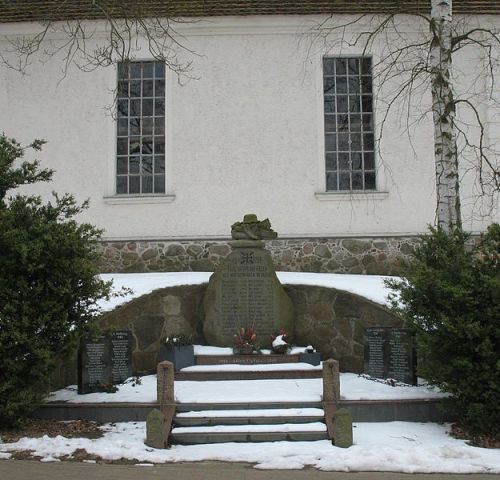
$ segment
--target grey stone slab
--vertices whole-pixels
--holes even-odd
[[[177,444],[189,445],[200,444],[222,443],[233,442],[248,442],[248,435],[245,433],[213,433],[209,434],[205,433],[172,433],[171,438],[171,442]]]
[[[397,419],[407,421],[426,422],[430,421],[434,422],[453,421],[453,417],[445,413],[441,408],[441,400],[422,400],[394,401],[351,401],[341,400],[338,406],[346,408],[352,413],[354,422],[376,422],[393,421]],[[63,420],[71,420],[82,419],[103,422],[136,421],[145,421],[148,414],[152,408],[158,408],[157,403],[141,404],[136,403],[122,404],[77,404],[60,403],[56,404],[45,404],[39,407],[34,413],[35,418],[41,418]],[[218,403],[190,404],[177,404],[177,412],[208,410],[232,410],[291,408],[322,408],[322,404],[318,402],[291,402],[287,403],[268,403],[254,404],[242,403],[222,404]]]
[[[190,372],[177,372],[175,375],[175,380],[180,381],[216,381],[239,380],[251,380],[274,379],[299,379],[322,378],[322,370],[292,370],[278,371],[235,371]]]
[[[401,382],[416,385],[415,356],[413,336],[412,332],[406,329],[387,327],[371,327],[366,329],[365,336],[365,342],[364,369],[365,373],[377,378],[391,378]]]
[[[257,354],[253,355],[195,355],[195,365],[231,365],[235,364],[248,365],[272,364],[291,363],[299,362],[302,354],[284,354],[280,355],[276,354],[268,354],[264,355]]]
[[[322,421],[323,417],[290,416],[268,417],[255,417],[251,416],[243,417],[210,417],[177,417],[173,420],[177,426],[203,426],[212,425],[239,425],[243,424],[254,425],[278,424],[287,423],[302,424],[312,422]]]
[[[263,242],[247,240],[232,242],[233,251],[224,259],[211,277],[204,298],[205,317],[204,322],[204,332],[207,342],[212,345],[223,346],[233,346],[234,336],[240,327],[253,328],[257,335],[257,343],[262,347],[270,346],[272,333],[282,328],[293,335],[295,318],[293,305],[277,277],[270,252],[263,248]]]
[[[93,339],[81,339],[78,354],[78,394],[84,394],[99,391],[105,391],[111,388],[111,385],[121,383],[132,375],[132,336],[130,331],[114,331]]]
[[[223,432],[213,433],[172,433],[171,438],[172,443],[189,445],[198,444],[237,442],[263,442],[286,441],[310,441],[328,439],[326,432],[302,432],[298,431],[296,432],[235,432],[227,433]]]
[[[177,405],[177,411],[180,412],[206,410],[234,410],[257,409],[272,409],[295,408],[322,408],[321,402],[261,402],[257,403],[182,403]]]
[[[324,440],[328,439],[328,435],[326,431],[324,432],[288,432],[287,436],[287,440],[292,441],[309,441]]]
[[[287,438],[287,433],[281,432],[253,432],[248,435],[248,440],[252,442],[264,442],[285,441]]]

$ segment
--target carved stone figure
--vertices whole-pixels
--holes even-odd
[[[270,220],[266,219],[262,221],[258,221],[256,214],[245,214],[242,222],[236,222],[231,227],[231,235],[234,240],[254,240],[273,239],[277,238],[277,233],[272,230]]]

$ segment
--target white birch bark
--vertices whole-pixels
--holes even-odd
[[[448,231],[456,227],[461,228],[457,150],[454,122],[455,112],[455,106],[450,76],[452,63],[452,0],[431,0],[431,29],[432,37],[430,52],[431,82],[434,127],[435,159],[437,199],[437,209],[436,214],[438,227]]]

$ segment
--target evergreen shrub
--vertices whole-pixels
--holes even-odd
[[[469,235],[458,229],[448,233],[440,229],[432,229],[429,235],[423,237],[415,253],[415,259],[407,268],[401,281],[388,281],[389,286],[396,291],[391,296],[393,306],[416,331],[418,354],[418,373],[431,384],[450,394],[447,405],[457,417],[459,425],[473,436],[487,435],[497,437],[500,433],[500,225],[492,224],[478,242],[471,242]]]
[[[25,150],[19,143],[0,134],[0,427],[17,426],[43,399],[49,388],[48,379],[57,358],[74,347],[80,333],[91,331],[97,311],[96,300],[109,294],[109,285],[97,277],[97,255],[95,247],[100,231],[88,224],[79,224],[74,218],[87,206],[77,204],[71,195],[57,196],[50,202],[43,202],[40,197],[18,194],[7,198],[8,190],[24,185],[52,179],[52,171],[40,168],[38,161],[22,161]],[[29,147],[39,151],[43,142],[35,141]]]

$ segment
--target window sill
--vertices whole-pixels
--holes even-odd
[[[104,203],[111,205],[128,204],[153,204],[170,203],[175,200],[175,195],[116,195],[110,196],[103,197]]]
[[[369,200],[383,200],[389,197],[389,192],[383,191],[363,191],[335,192],[319,192],[315,193],[316,199],[322,201],[353,201],[362,200],[360,201]]]

